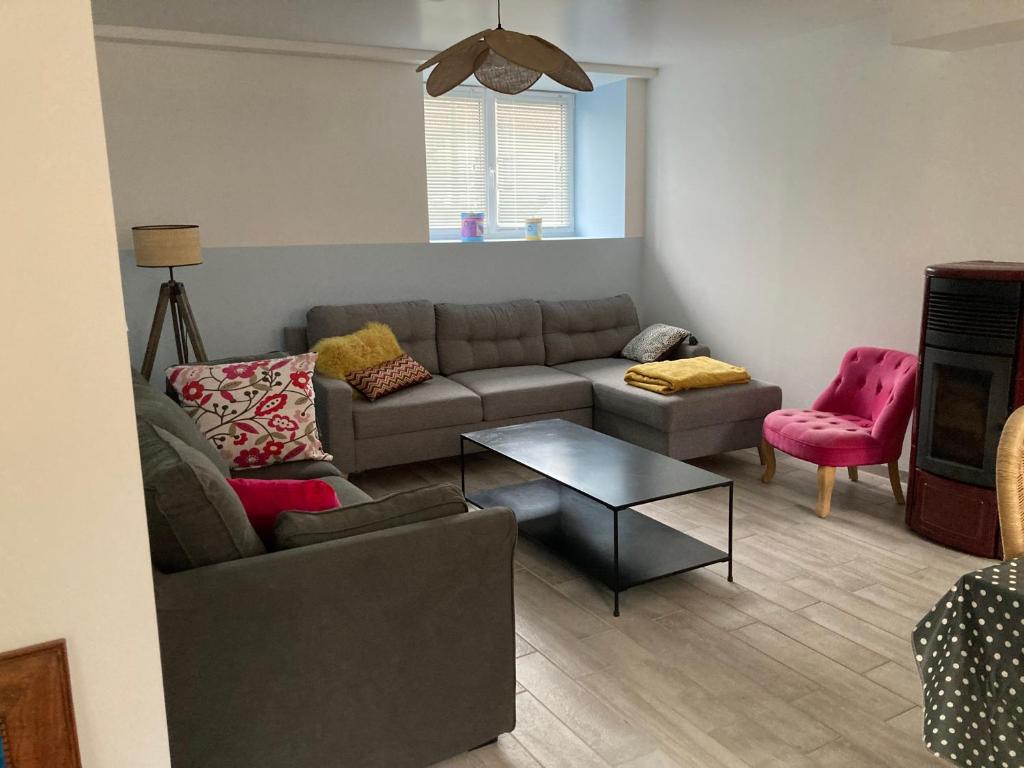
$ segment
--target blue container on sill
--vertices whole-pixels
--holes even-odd
[[[482,242],[484,231],[484,218],[485,214],[481,212],[475,213],[464,212],[460,214],[461,226],[461,238],[462,242]]]

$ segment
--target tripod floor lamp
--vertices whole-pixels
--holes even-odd
[[[150,379],[168,307],[170,310],[178,363],[189,363],[189,350],[190,344],[197,361],[207,361],[205,349],[183,284],[174,280],[174,268],[201,264],[203,260],[200,245],[198,225],[156,225],[134,227],[132,231],[137,266],[149,268],[169,268],[170,279],[161,285],[156,308],[143,362],[142,373],[145,378]]]

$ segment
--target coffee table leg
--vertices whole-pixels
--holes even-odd
[[[729,508],[728,531],[728,581],[733,582],[733,517],[734,495],[734,486],[731,481],[728,486],[729,490]]]
[[[616,508],[613,512],[614,538],[613,546],[614,556],[615,581],[614,598],[614,607],[613,614],[616,618],[620,615],[619,604],[619,585],[620,581],[619,570],[619,512]]]
[[[465,444],[465,438],[460,435],[460,466],[461,490],[464,497],[466,490],[465,477],[465,452],[464,448]]]

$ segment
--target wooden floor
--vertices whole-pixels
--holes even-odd
[[[506,766],[665,768],[735,766],[942,766],[921,744],[921,695],[909,638],[915,623],[963,572],[990,563],[925,542],[904,527],[904,510],[893,502],[887,479],[861,471],[858,484],[838,476],[830,519],[820,520],[813,513],[816,486],[813,468],[781,457],[775,482],[762,486],[755,450],[694,462],[736,480],[735,583],[726,582],[724,565],[665,579],[622,593],[622,617],[612,618],[610,592],[521,537],[517,546],[515,580],[517,627],[517,728],[491,745],[441,763],[446,768]],[[643,506],[646,514],[725,549],[727,494],[720,490]],[[365,473],[352,478],[372,496],[436,481],[458,481],[458,461],[439,461]],[[525,471],[498,457],[479,455],[469,459],[470,487],[490,487],[529,477]]]

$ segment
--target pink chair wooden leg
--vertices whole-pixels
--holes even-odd
[[[817,500],[816,513],[819,518],[827,518],[830,514],[831,497],[835,481],[835,467],[823,466],[819,466],[817,470],[817,475],[818,495]]]
[[[898,462],[894,461],[888,464],[889,477],[895,500],[898,505],[905,505],[905,500],[902,488]]]
[[[764,483],[768,483],[773,479],[776,469],[776,463],[774,449],[766,440],[762,440],[759,449],[761,463],[765,468],[761,480]]]

